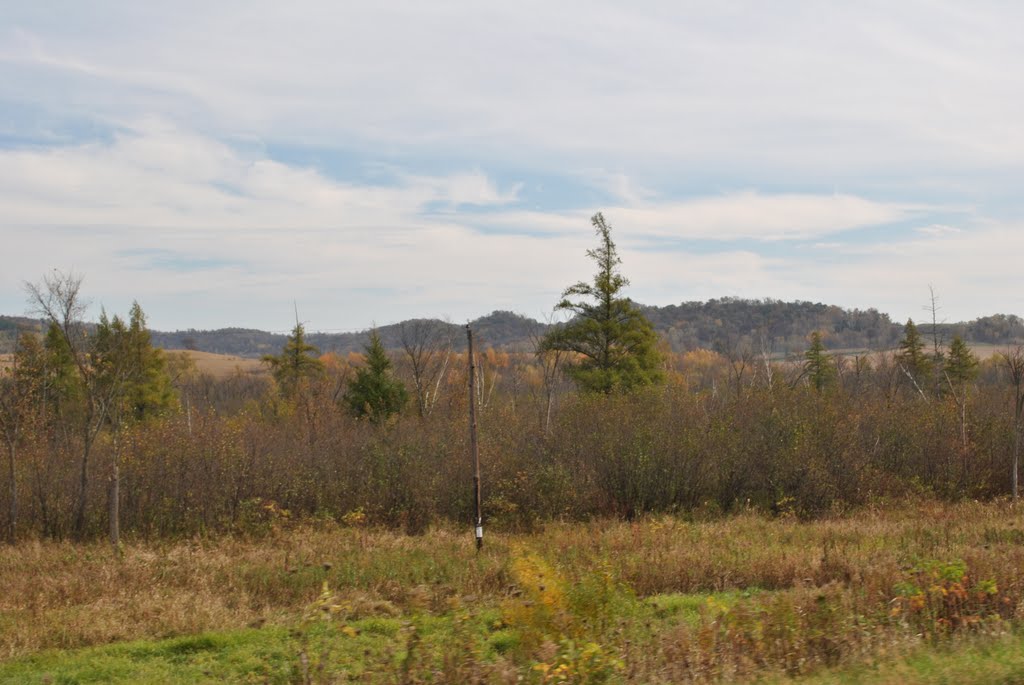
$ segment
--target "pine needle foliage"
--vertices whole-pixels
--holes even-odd
[[[956,387],[960,387],[974,380],[978,374],[980,362],[961,337],[955,336],[952,341],[949,351],[944,360],[943,371],[950,384]]]
[[[280,355],[264,355],[262,359],[264,363],[268,364],[272,374],[282,394],[286,397],[294,395],[300,383],[304,379],[316,378],[324,373],[324,366],[320,359],[316,356],[319,352],[318,348],[306,341],[304,328],[301,323],[296,323],[282,350]]]
[[[899,345],[899,351],[897,355],[897,360],[905,370],[920,387],[924,386],[933,369],[932,361],[924,350],[924,341],[912,319],[908,319],[904,329],[904,336]]]
[[[628,391],[662,381],[662,356],[657,349],[657,335],[651,324],[636,305],[620,293],[630,282],[618,270],[621,262],[611,235],[611,227],[598,212],[591,220],[599,240],[598,247],[587,251],[587,256],[595,261],[598,269],[592,282],[578,282],[565,290],[555,310],[570,312],[573,318],[547,335],[543,342],[543,349],[566,351],[577,356],[567,368],[567,372],[582,390],[607,394]]]
[[[358,417],[364,417],[376,423],[383,421],[402,410],[408,400],[408,393],[403,383],[392,375],[391,361],[386,352],[379,336],[375,330],[371,332],[369,343],[365,346],[366,365],[357,370],[355,378],[350,382],[345,399],[352,414]]]
[[[836,369],[832,358],[825,350],[820,331],[816,331],[811,334],[811,343],[804,355],[804,370],[811,385],[817,392],[821,392],[834,383],[836,376]]]

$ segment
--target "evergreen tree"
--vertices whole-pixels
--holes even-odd
[[[175,398],[163,351],[153,347],[150,333],[146,325],[145,315],[137,302],[133,302],[129,315],[129,322],[125,335],[124,353],[129,357],[129,374],[126,392],[127,412],[132,419],[138,421],[157,415],[175,405]]]
[[[566,351],[578,357],[567,366],[567,372],[580,388],[586,391],[606,393],[625,391],[658,382],[663,378],[661,354],[657,350],[657,336],[651,324],[635,304],[619,294],[629,282],[618,270],[621,262],[611,237],[611,228],[599,212],[591,219],[600,243],[598,247],[587,251],[586,255],[596,262],[598,269],[592,283],[580,282],[566,289],[555,309],[571,312],[574,318],[550,332],[542,342],[542,349]]]
[[[804,354],[805,361],[804,369],[810,383],[819,393],[832,384],[835,379],[836,371],[832,358],[825,351],[820,332],[816,331],[811,334],[811,344]]]
[[[298,321],[285,344],[280,355],[264,355],[262,360],[268,364],[282,394],[287,397],[293,396],[302,380],[318,377],[324,373],[324,365],[315,355],[320,352],[315,346],[306,342],[304,327]]]
[[[979,361],[960,336],[953,337],[948,354],[944,358],[943,371],[948,383],[955,388],[959,388],[974,380],[978,373]]]
[[[375,329],[371,332],[369,344],[365,347],[366,365],[357,370],[355,378],[350,383],[344,398],[351,412],[358,417],[365,417],[374,422],[380,422],[401,411],[408,399],[408,394],[403,384],[391,374],[391,361],[388,357],[378,334]]]
[[[57,322],[51,322],[47,329],[43,342],[44,352],[44,384],[48,391],[45,396],[51,409],[59,414],[64,406],[78,397],[82,391],[81,383],[76,369],[75,358]]]
[[[933,368],[932,361],[924,351],[924,342],[917,328],[912,319],[908,319],[904,329],[904,336],[899,345],[899,351],[896,356],[896,360],[911,377],[919,390],[925,387]]]

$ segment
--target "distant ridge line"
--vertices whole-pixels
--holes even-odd
[[[730,297],[662,306],[641,306],[659,334],[676,353],[701,348],[731,353],[768,348],[775,356],[803,352],[810,332],[821,331],[827,349],[892,349],[901,340],[904,322],[897,322],[875,309],[850,309],[808,301],[754,300]],[[167,349],[193,349],[206,352],[252,357],[279,351],[291,330],[269,331],[237,327],[208,330],[151,331],[154,345]],[[533,340],[546,331],[550,325],[516,313],[498,310],[470,322],[480,346],[527,353],[533,350]],[[994,314],[966,322],[937,324],[936,331],[947,344],[956,334],[971,343],[997,345],[1016,344],[1024,339],[1024,320],[1015,315]],[[401,348],[403,327],[432,326],[438,335],[450,336],[455,350],[465,347],[462,325],[431,318],[416,318],[376,328],[387,348]],[[328,329],[307,333],[307,339],[323,352],[347,353],[361,350],[368,340],[369,329]],[[0,352],[11,352],[18,327],[40,328],[40,321],[29,317],[0,316]],[[922,317],[917,326],[930,337],[932,325]]]

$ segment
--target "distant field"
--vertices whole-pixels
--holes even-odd
[[[208,374],[219,379],[224,378],[236,373],[261,375],[267,373],[267,368],[263,363],[256,359],[197,351],[181,350],[164,350],[167,355],[185,354],[195,363],[199,372]],[[10,366],[12,354],[0,354],[0,369]]]
[[[1004,352],[1013,345],[1001,344],[973,343],[968,342],[969,347],[980,360],[986,360]],[[847,358],[852,358],[858,356],[872,358],[879,354],[892,354],[899,351],[895,349],[881,351],[862,348],[833,348],[826,351],[831,355],[841,355]],[[771,354],[771,360],[775,362],[790,362],[803,360],[802,353],[789,355],[779,353]],[[925,351],[929,351],[930,347],[926,344]]]
[[[186,354],[192,359],[201,373],[206,373],[218,379],[227,377],[238,372],[245,374],[267,374],[267,368],[260,360],[251,358],[198,351],[167,349],[165,354]],[[1008,345],[979,344],[969,344],[973,352],[983,361],[1007,350]],[[876,352],[860,349],[838,349],[829,351],[830,354],[840,354],[850,357],[857,355],[873,356]],[[0,354],[0,370],[9,366],[12,354]],[[776,361],[787,361],[783,356],[777,356]]]
[[[980,359],[985,360],[1005,351],[1011,346],[1003,344],[1004,345],[982,344],[970,344],[971,349]]]
[[[996,355],[1004,352],[1011,346],[1004,344],[969,343],[968,344],[973,353],[981,360],[986,360]],[[877,352],[864,349],[831,349],[827,351],[832,355],[840,354],[850,358],[857,355],[870,357],[878,353]],[[886,353],[893,353],[899,350],[887,350]],[[928,352],[931,348],[926,344],[925,351]]]
[[[239,372],[245,374],[267,374],[267,367],[260,360],[232,355],[225,355],[199,351],[185,350],[168,350],[164,351],[168,355],[186,354],[196,365],[199,372],[208,374],[216,378],[223,378]]]

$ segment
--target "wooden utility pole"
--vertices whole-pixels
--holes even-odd
[[[469,418],[471,454],[474,464],[474,475],[473,480],[475,507],[475,533],[477,550],[481,550],[483,538],[480,479],[480,466],[477,433],[475,383],[475,367],[472,332],[468,322],[466,328],[468,342],[469,386]]]

